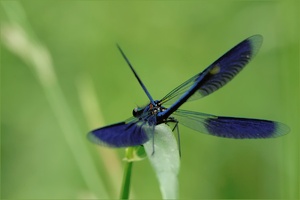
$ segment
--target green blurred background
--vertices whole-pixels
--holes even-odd
[[[149,101],[114,44],[119,43],[155,99],[159,99],[182,82],[199,72],[232,47],[244,39],[254,34],[262,34],[264,38],[263,46],[254,60],[226,87],[206,98],[186,104],[182,108],[219,115],[269,119],[283,122],[291,127],[291,132],[284,137],[265,140],[237,140],[218,138],[196,132],[181,126],[181,142],[182,154],[179,178],[180,199],[235,198],[277,198],[294,199],[299,198],[299,78],[299,1],[21,1],[1,1],[0,11],[1,15],[1,199],[41,199],[118,198],[122,179],[124,149],[110,149],[96,146],[86,141],[86,134],[89,130],[126,119],[131,116],[132,110],[137,105],[143,106]],[[148,160],[135,163],[133,170],[131,197],[137,199],[145,198],[150,199],[161,197],[157,180]]]

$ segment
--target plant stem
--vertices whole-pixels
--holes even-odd
[[[133,162],[126,162],[125,168],[124,169],[124,173],[122,187],[120,198],[121,199],[129,199],[130,188],[131,174]]]

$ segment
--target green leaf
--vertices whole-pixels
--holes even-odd
[[[160,189],[162,194],[163,199],[178,199],[178,178],[177,176],[179,172],[180,166],[180,159],[178,147],[177,142],[173,134],[171,129],[165,124],[161,124],[155,127],[154,140],[154,150],[153,147],[153,139],[149,140],[148,142],[143,145],[145,149],[149,159],[154,169],[160,185]]]

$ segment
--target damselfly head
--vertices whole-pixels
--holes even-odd
[[[134,117],[138,117],[141,116],[144,111],[145,108],[143,108],[137,107],[133,109],[132,113]]]

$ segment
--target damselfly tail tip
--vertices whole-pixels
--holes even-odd
[[[116,42],[116,46],[121,52],[122,50],[119,44],[117,43]]]

